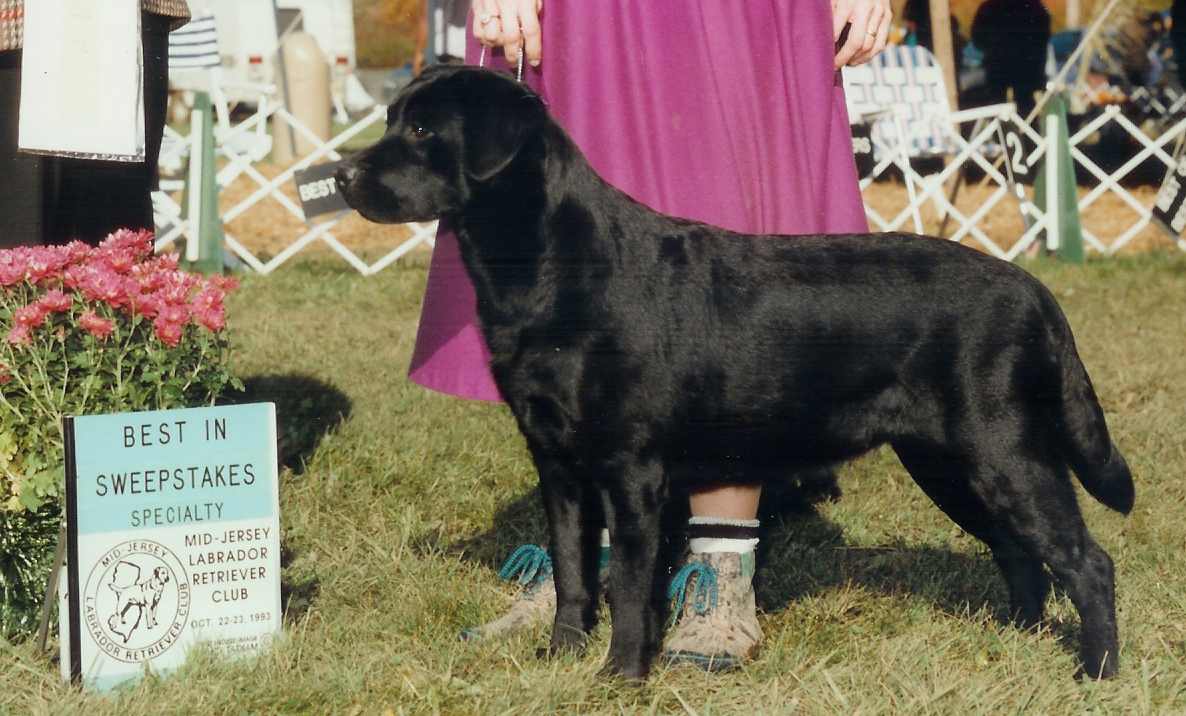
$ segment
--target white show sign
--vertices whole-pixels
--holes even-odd
[[[189,648],[199,641],[230,657],[258,653],[281,629],[278,480],[274,407],[271,403],[67,418],[66,427],[67,518],[68,522],[66,596],[60,616],[63,676],[102,691],[142,675],[146,664],[157,673],[180,666]]]

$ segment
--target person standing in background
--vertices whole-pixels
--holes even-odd
[[[1048,44],[1051,36],[1051,15],[1039,0],[987,0],[978,9],[972,24],[972,42],[983,52],[986,83],[985,103],[1007,102],[1009,89],[1013,94],[1013,100],[1022,116],[1027,116],[1035,105],[1034,94],[1045,86],[1045,70]]]
[[[154,228],[150,194],[157,180],[157,162],[165,121],[168,81],[168,33],[188,20],[189,10],[185,0],[142,0],[141,22],[143,50],[145,153],[144,162],[118,162],[29,154],[18,151],[18,136],[25,9],[23,0],[0,0],[0,215],[6,223],[0,235],[0,247],[60,243],[76,239],[94,244],[117,228]]]

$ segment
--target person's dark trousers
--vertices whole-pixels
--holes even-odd
[[[18,113],[20,89],[20,50],[0,52],[0,248],[22,245],[38,245],[43,243],[44,189],[44,162],[42,157],[17,152],[18,128]]]
[[[55,244],[77,239],[94,244],[118,228],[154,228],[150,194],[156,184],[157,162],[166,114],[168,79],[167,44],[170,18],[142,13],[144,74],[146,162],[111,162],[20,154],[16,151],[19,98],[20,51],[0,53],[4,58],[0,65],[0,129],[4,130],[0,152],[0,187],[7,196],[0,198],[0,217],[4,217],[5,228],[0,229],[0,245]],[[16,216],[17,227],[7,217]]]

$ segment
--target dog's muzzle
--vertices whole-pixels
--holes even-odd
[[[340,193],[345,193],[348,189],[350,185],[357,177],[360,172],[359,168],[353,163],[347,163],[339,167],[335,174],[335,182]]]

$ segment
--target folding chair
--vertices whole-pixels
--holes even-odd
[[[179,75],[214,72],[221,64],[213,15],[196,16],[188,23],[170,34],[168,63],[171,76],[176,79]],[[183,219],[181,207],[172,195],[184,188],[184,180],[161,178],[158,189],[151,195],[158,238],[155,249],[159,250],[170,244],[188,228]],[[190,154],[190,140],[166,124],[159,153],[158,166],[163,174],[179,175]]]
[[[170,83],[173,88],[208,92],[215,110],[217,123],[215,128],[217,143],[254,162],[266,156],[271,150],[271,138],[267,131],[266,121],[269,107],[278,104],[278,91],[274,84],[232,80],[224,74],[218,43],[218,31],[214,14],[198,15],[183,27],[170,34]],[[230,99],[231,94],[237,97],[248,97],[254,99],[256,110],[249,118],[237,124],[232,122],[232,115],[238,103]]]
[[[950,239],[958,242],[968,235],[997,257],[1010,258],[1010,252],[994,242],[977,225],[1009,192],[1010,181],[990,160],[1002,154],[998,133],[1006,121],[1021,122],[1011,102],[954,112],[948,105],[942,70],[931,53],[924,48],[893,45],[865,65],[844,68],[843,77],[850,122],[870,122],[875,167],[862,181],[862,191],[892,166],[900,170],[907,188],[908,202],[898,215],[888,219],[867,208],[870,221],[882,231],[896,231],[911,219],[916,233],[924,231],[920,208],[930,201],[943,218],[953,218],[960,225]],[[955,193],[948,197],[942,189],[970,163],[978,165],[999,188],[969,216],[954,206]],[[940,171],[924,175],[925,163],[916,160],[942,157],[946,163]],[[962,126],[972,123],[968,138],[961,133]]]
[[[219,154],[230,160],[218,174],[217,182],[224,187],[250,169],[250,164],[266,157],[271,151],[272,139],[267,130],[267,120],[277,103],[275,85],[229,81],[222,71],[222,58],[219,51],[216,19],[212,13],[198,14],[188,23],[169,35],[170,88],[193,92],[205,92],[210,96],[215,116],[215,139]],[[183,188],[184,182],[178,179],[162,179],[158,191],[153,194],[154,214],[158,229],[157,250],[169,245],[188,229],[181,219],[181,208],[170,194]],[[163,171],[175,174],[179,171],[191,153],[191,140],[167,125],[162,140],[159,165]],[[236,104],[229,99],[227,92],[256,97],[256,110],[249,118],[236,124],[231,120]]]

